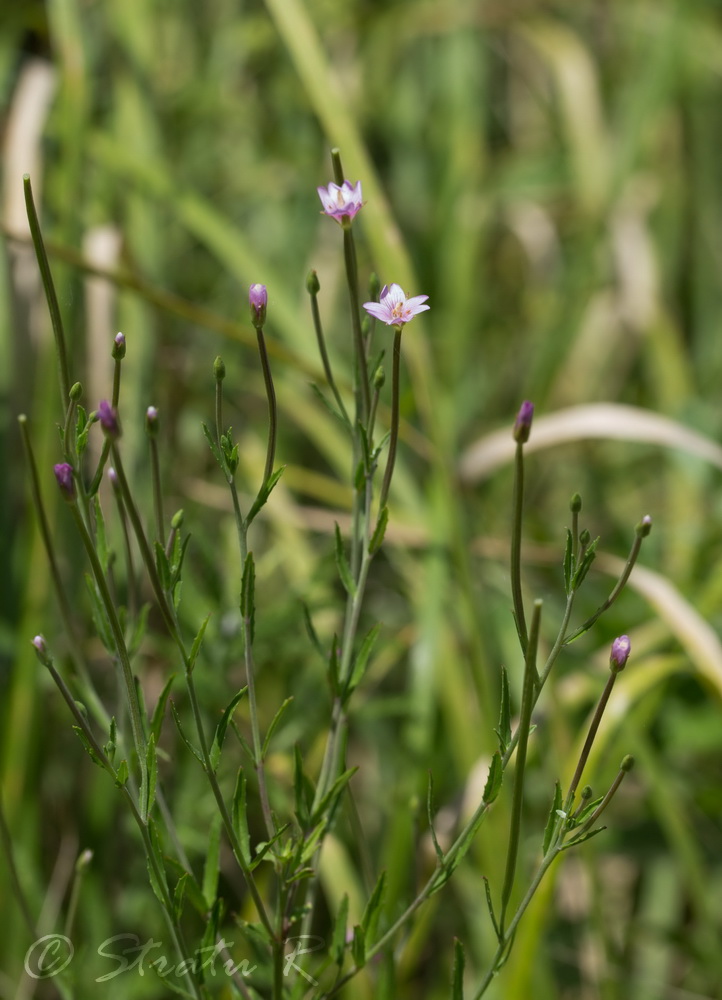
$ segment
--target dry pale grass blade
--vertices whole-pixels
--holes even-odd
[[[613,403],[600,403],[572,407],[535,419],[530,440],[526,446],[527,452],[537,451],[563,444],[591,439],[621,440],[656,445],[679,450],[708,462],[722,470],[722,447],[709,438],[669,418],[638,407]],[[515,448],[510,422],[508,427],[485,436],[467,449],[461,457],[459,469],[462,481],[475,482],[485,479],[497,469],[512,461]]]

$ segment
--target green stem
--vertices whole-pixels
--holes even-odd
[[[513,486],[512,506],[513,514],[511,542],[511,587],[515,620],[523,654],[527,652],[527,632],[521,582],[521,544],[524,486],[524,469],[523,446],[522,442],[517,442],[515,457],[515,472]]]
[[[65,405],[69,399],[71,385],[70,380],[65,335],[60,310],[34,201],[30,177],[25,173],[23,180],[25,201],[30,230],[43,284],[55,339],[61,399]]]
[[[344,256],[349,294],[356,362],[357,376],[357,389],[359,401],[359,409],[358,418],[366,426],[370,409],[369,381],[365,346],[361,326],[357,267],[355,246],[351,226],[344,226],[343,230],[344,246]]]
[[[400,401],[400,349],[403,326],[396,326],[392,354],[392,386],[391,417],[389,447],[386,467],[379,500],[379,510],[383,510],[386,504],[395,465],[398,437]]]
[[[536,681],[537,675],[536,662],[542,602],[535,600],[528,644],[526,650],[524,680],[519,724],[517,729],[518,739],[511,818],[506,865],[501,898],[501,910],[499,922],[500,933],[503,937],[506,913],[513,889],[519,846],[523,800],[526,758],[532,710],[535,702]]]
[[[269,430],[266,462],[264,476],[264,485],[268,482],[273,472],[277,433],[277,407],[276,398],[264,336],[262,329],[258,328],[257,333],[258,346],[268,404],[269,416]]]
[[[351,426],[347,411],[333,376],[327,351],[325,341],[316,292],[310,291],[312,317],[319,350],[327,383],[331,389],[340,412],[349,427]]]
[[[154,509],[155,518],[156,538],[163,545],[164,539],[164,522],[163,499],[162,488],[157,440],[154,434],[151,434],[149,438],[151,459],[151,469]]]
[[[611,671],[604,689],[595,710],[584,745],[568,790],[564,811],[568,813],[571,809],[575,793],[585,767],[604,712],[616,680],[617,672]]]

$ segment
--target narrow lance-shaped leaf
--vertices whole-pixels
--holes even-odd
[[[204,637],[207,626],[210,619],[210,612],[205,618],[202,623],[197,634],[194,639],[188,660],[188,672],[191,673],[193,671]]]
[[[501,788],[503,777],[503,766],[500,754],[497,750],[493,755],[491,761],[488,774],[483,793],[483,802],[489,805],[494,802],[498,795]]]
[[[551,845],[555,830],[559,821],[559,813],[562,807],[562,792],[560,784],[558,780],[555,784],[555,791],[547,821],[543,841],[543,854],[546,855]]]
[[[286,710],[293,701],[293,696],[285,699],[277,711],[269,726],[262,746],[261,757],[265,758],[271,740]]]
[[[502,755],[506,753],[511,741],[511,707],[509,683],[506,668],[502,666],[501,673],[501,699],[499,724],[496,733],[499,739],[499,748]]]
[[[365,939],[366,943],[371,943],[375,940],[377,928],[383,905],[384,896],[386,885],[386,871],[382,872],[370,897],[363,914],[361,924],[364,931]]]
[[[171,712],[180,736],[186,746],[202,765],[204,765],[203,757],[199,750],[190,742],[183,729],[178,712],[172,699],[170,701]]]
[[[248,630],[249,641],[252,644],[254,640],[255,622],[255,566],[252,552],[248,552],[244,567],[242,580],[241,601],[240,607],[244,622]]]
[[[380,631],[380,625],[377,624],[370,629],[363,641],[355,660],[351,676],[346,693],[347,697],[352,693],[361,681],[363,677],[375,643]]]
[[[212,745],[209,754],[211,766],[214,772],[217,768],[220,760],[221,752],[227,728],[232,714],[236,707],[247,691],[246,686],[238,692],[226,707],[220,720],[216,728]]]
[[[220,864],[220,842],[221,820],[220,815],[216,815],[212,821],[208,838],[202,888],[204,898],[209,909],[213,907],[216,900],[217,888]]]
[[[332,957],[336,964],[342,965],[344,960],[346,948],[347,923],[349,907],[349,898],[346,892],[342,899],[335,919],[330,951]]]
[[[384,505],[383,509],[379,513],[377,522],[373,533],[369,543],[368,550],[370,555],[374,555],[380,548],[384,539],[389,517],[388,505]]]
[[[337,523],[335,525],[335,554],[337,569],[342,583],[348,594],[353,597],[356,591],[356,586],[353,580],[350,569],[344,549],[340,529]]]
[[[159,739],[166,705],[174,679],[176,675],[172,674],[168,679],[159,697],[153,712],[151,723],[151,734],[154,738],[157,745]]]
[[[240,844],[243,855],[247,863],[251,861],[249,832],[247,818],[247,784],[244,769],[239,767],[232,805],[232,822],[234,830]]]
[[[429,771],[429,777],[427,789],[427,816],[432,840],[439,864],[443,867],[445,859],[443,852],[438,842],[435,831],[434,822],[433,776],[431,771]]]
[[[452,985],[451,1000],[464,1000],[463,985],[463,981],[465,965],[465,955],[462,943],[458,939],[454,939],[454,961],[452,977]]]
[[[271,493],[279,481],[285,470],[285,466],[282,466],[271,475],[261,488],[246,518],[246,526],[250,525],[269,498]]]

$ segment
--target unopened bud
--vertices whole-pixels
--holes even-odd
[[[579,513],[582,508],[582,498],[578,492],[571,497],[570,504],[570,509],[572,513]]]
[[[76,497],[76,493],[73,470],[72,466],[68,463],[59,463],[54,466],[54,473],[59,487],[65,499],[70,502],[74,501]]]
[[[262,284],[252,284],[249,289],[249,302],[251,310],[251,320],[254,327],[258,330],[262,329],[265,322],[268,295],[266,286]]]
[[[145,422],[148,435],[153,437],[157,436],[158,430],[158,412],[157,408],[153,406],[149,406],[146,411],[146,418]]]
[[[115,335],[112,351],[112,356],[114,360],[121,360],[125,357],[126,351],[126,342],[124,334],[120,332]]]
[[[521,406],[517,415],[513,430],[513,436],[516,442],[522,444],[528,441],[530,434],[534,411],[534,404],[529,401],[524,401]]]
[[[383,366],[379,365],[376,370],[373,377],[373,382],[375,390],[380,390],[385,383],[385,371]]]
[[[310,295],[317,295],[320,290],[320,284],[317,273],[313,268],[307,275],[306,284],[306,289]]]
[[[175,530],[179,529],[182,525],[184,518],[184,513],[183,509],[179,509],[173,516],[171,522],[171,527]]]
[[[217,356],[213,364],[214,377],[218,383],[224,380],[226,375],[226,367],[223,359],[219,356]]]
[[[71,401],[76,402],[81,398],[82,394],[82,384],[79,382],[74,383],[69,392],[69,397]]]
[[[635,758],[631,755],[626,755],[623,759],[620,765],[620,770],[628,774],[633,768],[635,764]]]
[[[108,400],[101,400],[97,412],[98,419],[104,432],[108,437],[115,438],[120,437],[120,428],[117,413]]]
[[[644,538],[648,536],[651,531],[652,525],[652,519],[650,515],[645,515],[640,522],[636,525],[635,530],[637,537]]]
[[[610,656],[610,668],[614,674],[621,672],[625,667],[631,651],[631,643],[628,636],[622,635],[615,639],[612,645]]]
[[[583,548],[586,548],[589,544],[591,540],[591,535],[588,529],[584,528],[580,533],[579,540]]]

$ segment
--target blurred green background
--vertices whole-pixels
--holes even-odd
[[[97,995],[98,943],[115,933],[163,934],[135,837],[107,784],[72,734],[66,709],[38,665],[28,640],[43,631],[62,658],[64,646],[29,494],[15,417],[27,412],[42,471],[42,489],[61,540],[71,536],[52,481],[59,408],[50,330],[24,217],[21,174],[31,174],[74,358],[89,409],[110,392],[110,341],[118,329],[128,338],[122,399],[126,460],[150,509],[142,414],[151,402],[160,409],[169,510],[183,507],[192,539],[182,610],[189,633],[214,610],[199,684],[212,719],[239,686],[238,584],[229,502],[199,427],[213,418],[212,360],[220,352],[228,365],[228,418],[241,442],[241,484],[250,494],[264,467],[265,396],[245,301],[251,281],[269,286],[268,328],[281,420],[278,458],[288,469],[253,538],[259,560],[258,691],[266,724],[289,693],[296,699],[271,763],[281,801],[294,742],[318,768],[328,701],[323,668],[304,635],[302,600],[327,641],[337,626],[339,602],[329,532],[349,511],[349,455],[343,436],[309,388],[321,379],[304,283],[309,267],[318,269],[329,348],[343,381],[350,378],[351,356],[339,229],[321,214],[315,188],[331,179],[329,149],[339,145],[348,178],[362,181],[367,203],[356,224],[361,272],[429,296],[431,309],[404,334],[403,430],[386,552],[376,563],[366,618],[383,622],[384,643],[359,696],[349,756],[363,767],[356,788],[368,859],[341,829],[325,864],[325,906],[333,913],[342,883],[363,894],[381,867],[389,871],[389,914],[397,914],[434,858],[424,831],[427,770],[433,769],[442,825],[477,802],[497,715],[499,666],[505,662],[518,692],[521,669],[507,593],[511,423],[523,398],[537,404],[528,473],[526,580],[529,595],[544,597],[547,643],[564,604],[560,560],[572,491],[584,496],[582,524],[603,538],[578,618],[604,600],[643,513],[655,522],[630,588],[591,634],[568,649],[544,698],[534,742],[524,865],[531,872],[556,775],[569,776],[614,635],[629,632],[634,653],[613,700],[594,763],[593,787],[604,790],[626,751],[637,756],[637,768],[608,814],[609,831],[573,855],[549,881],[521,929],[509,964],[488,995],[497,1000],[647,1000],[718,997],[722,988],[722,716],[720,435],[722,354],[722,8],[709,0],[518,2],[331,0],[23,0],[0,12],[0,125],[3,137],[0,344],[1,479],[0,770],[3,803],[21,880],[39,927],[62,929],[75,857],[92,847],[73,932],[77,997]],[[456,881],[431,904],[404,945],[395,982],[385,969],[357,979],[347,997],[448,997],[454,934],[466,944],[470,993],[493,949],[481,878],[499,871],[508,803],[502,801]],[[212,808],[198,775],[166,725],[169,791],[190,858],[201,865]],[[21,978],[27,944],[4,857],[0,863],[0,997],[55,996],[47,985]],[[150,704],[173,666],[163,633],[152,630],[137,664]],[[105,997],[167,996],[151,978],[129,974],[103,985]],[[86,614],[80,554],[68,541],[61,562],[80,622]],[[85,651],[109,702],[114,692],[101,646],[89,635]],[[238,886],[229,864],[224,885],[231,910],[238,910]]]

